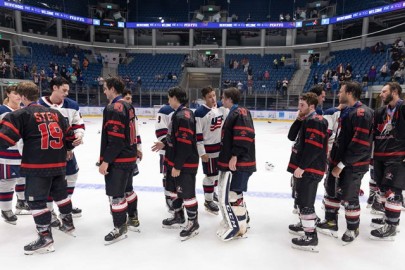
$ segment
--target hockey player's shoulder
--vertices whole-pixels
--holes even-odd
[[[65,98],[64,100],[64,104],[63,107],[66,108],[72,109],[79,110],[79,106],[77,102],[69,98]]]
[[[158,112],[159,114],[163,114],[168,115],[174,112],[173,108],[169,105],[165,105],[161,107]]]
[[[195,117],[203,118],[205,115],[211,111],[212,110],[207,107],[203,105],[204,106],[199,106],[195,111]]]

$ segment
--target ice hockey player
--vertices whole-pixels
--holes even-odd
[[[158,112],[156,117],[155,130],[155,135],[159,142],[165,141],[168,133],[168,128],[171,122],[171,118],[174,112],[173,108],[166,104],[161,107]],[[173,209],[172,202],[176,197],[176,190],[168,190],[168,188],[174,188],[174,185],[166,185],[166,178],[167,168],[164,161],[165,159],[165,150],[163,149],[159,151],[160,160],[159,158],[159,164],[160,172],[163,176],[162,182],[164,187],[165,199],[166,206],[170,213],[173,213]]]
[[[5,222],[15,225],[16,223],[18,214],[30,214],[30,210],[26,202],[24,193],[25,189],[25,178],[20,175],[21,156],[20,151],[22,147],[22,141],[20,140],[17,144],[3,151],[0,151],[0,174],[1,172],[0,181],[0,205],[1,215]],[[17,110],[21,108],[21,97],[16,91],[15,85],[5,88],[4,95],[3,105],[0,106],[0,121],[7,113]],[[17,200],[15,215],[12,209],[12,203],[14,192],[16,190]]]
[[[209,86],[202,89],[201,92],[203,99],[205,100],[205,104],[197,108],[195,112],[195,116],[197,129],[197,145],[198,153],[202,161],[202,165],[205,176],[203,180],[203,188],[205,200],[204,206],[207,211],[218,216],[219,209],[214,199],[215,190],[214,190],[218,183],[218,171],[217,164],[220,148],[222,127],[228,110],[217,104],[215,89]]]
[[[256,171],[255,144],[255,131],[252,118],[249,110],[238,105],[240,98],[240,91],[234,87],[223,90],[222,101],[224,107],[230,110],[223,126],[221,142],[221,147],[218,159],[219,179],[218,189],[220,210],[223,217],[220,227],[217,232],[217,236],[223,241],[228,241],[235,238],[244,237],[247,231],[248,223],[249,218],[244,200],[243,193],[247,191],[249,177]]]
[[[181,87],[173,87],[168,90],[169,104],[174,110],[172,117],[171,125],[168,130],[168,134],[166,138],[163,142],[156,142],[152,149],[154,151],[162,150],[164,146],[166,151],[165,158],[165,163],[167,167],[166,186],[175,184],[175,188],[169,186],[167,189],[176,191],[172,204],[174,211],[173,217],[162,220],[163,228],[180,228],[185,222],[184,205],[188,218],[188,223],[180,233],[180,237],[182,241],[186,240],[198,234],[199,225],[198,220],[198,202],[196,198],[195,189],[196,175],[198,167],[198,155],[196,143],[196,125],[193,112],[185,106],[188,101],[186,93]]]
[[[327,177],[325,180],[325,194],[324,198],[325,212],[325,220],[317,224],[318,232],[337,238],[338,224],[338,211],[342,203],[344,205],[347,228],[341,239],[343,245],[347,245],[355,240],[359,234],[360,212],[359,195],[362,178],[369,168],[371,152],[373,111],[359,101],[362,92],[362,88],[360,84],[356,82],[343,82],[339,94],[339,104],[347,104],[347,108],[341,112],[339,129],[330,154],[330,164]]]
[[[24,144],[20,172],[26,176],[26,196],[35,222],[38,235],[38,239],[25,246],[24,250],[25,254],[30,255],[36,253],[45,253],[54,251],[51,227],[51,213],[46,205],[48,196],[52,196],[59,208],[61,222],[59,229],[70,234],[75,229],[71,213],[72,205],[67,193],[65,175],[67,150],[73,150],[74,133],[68,131],[68,125],[63,115],[59,111],[36,104],[40,94],[38,88],[33,82],[22,82],[17,85],[16,91],[21,97],[24,108],[11,112],[4,117],[0,127],[0,149],[5,149],[13,145],[22,138]]]
[[[51,95],[41,97],[39,101],[40,105],[58,110],[59,110],[68,121],[69,126],[74,132],[76,138],[74,142],[74,146],[78,146],[83,143],[83,140],[85,128],[84,121],[80,113],[79,106],[77,102],[67,97],[69,92],[69,83],[64,77],[55,77],[50,82],[50,87]],[[78,177],[79,168],[73,151],[68,151],[66,174],[67,186],[69,198],[72,198]],[[52,212],[52,221],[51,226],[58,227],[60,223],[53,209],[53,202],[51,196],[48,200],[48,207]],[[77,207],[73,207],[72,212],[72,217],[81,217],[82,213],[81,209]]]
[[[133,172],[136,164],[137,156],[137,127],[135,111],[134,107],[130,104],[122,99],[122,95],[125,85],[123,81],[116,77],[112,77],[105,80],[104,87],[104,92],[110,103],[105,108],[103,112],[103,122],[102,126],[99,173],[104,175],[106,188],[106,195],[109,196],[110,204],[110,210],[112,214],[114,229],[108,234],[104,238],[106,246],[128,237],[126,235],[128,228],[134,231],[138,231],[139,223],[137,213],[137,194],[134,192],[132,183],[133,179]]]
[[[298,107],[299,109],[299,114],[296,121],[302,121],[298,134],[295,138],[295,143],[293,147],[287,171],[293,174],[295,185],[296,201],[299,211],[300,222],[296,225],[290,225],[289,228],[293,227],[302,228],[304,235],[299,238],[292,238],[292,247],[303,250],[317,252],[318,239],[315,224],[317,218],[314,205],[317,191],[318,184],[322,179],[324,175],[326,166],[326,153],[328,141],[327,131],[328,123],[321,115],[317,115],[315,110],[317,106],[318,102],[316,94],[312,93],[306,93],[300,98]]]
[[[381,219],[372,219],[372,223],[373,227],[381,226],[382,227],[371,231],[370,239],[377,240],[394,240],[397,233],[397,227],[399,224],[403,199],[402,192],[405,188],[405,124],[405,104],[401,98],[402,88],[397,82],[390,82],[385,84],[381,91],[380,96],[384,106],[377,109],[374,115],[374,159],[375,181],[380,190],[378,196],[385,198],[385,216]]]

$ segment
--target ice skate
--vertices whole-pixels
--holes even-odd
[[[50,226],[54,228],[59,228],[61,225],[61,223],[59,219],[53,209],[51,212],[51,221]]]
[[[24,200],[17,200],[16,207],[15,215],[30,215],[31,213],[31,211],[29,207],[27,202]]]
[[[173,229],[177,229],[181,228],[185,226],[184,223],[185,223],[184,210],[182,209],[179,211],[175,211],[172,217],[170,218],[164,219],[162,222],[162,227],[165,228]]]
[[[117,228],[115,227],[109,234],[105,236],[104,241],[105,239],[105,245],[110,245],[127,238],[127,225],[125,222],[121,227]]]
[[[36,253],[41,254],[53,252],[55,251],[53,244],[54,243],[50,229],[43,232],[38,232],[38,239],[25,246],[24,247],[24,254],[27,255],[31,255]]]
[[[341,239],[342,240],[342,244],[343,246],[347,245],[351,243],[358,237],[359,233],[359,229],[355,229],[357,230],[346,230],[346,231],[343,235]]]
[[[389,224],[385,223],[381,228],[377,229],[371,231],[370,239],[374,240],[383,241],[394,241],[397,232],[396,225]]]
[[[373,203],[376,199],[375,195],[376,197],[376,195],[375,191],[370,191],[369,198],[368,196],[367,203],[367,208],[371,208],[371,207]]]
[[[1,211],[1,215],[5,222],[13,225],[16,225],[16,222],[18,218],[17,217],[13,212],[12,210],[8,210],[6,211]]]
[[[371,210],[370,213],[376,215],[384,215],[385,213],[385,209],[383,204],[377,201],[377,199],[374,199],[374,201],[371,206]]]
[[[292,248],[293,248],[306,251],[315,252],[319,252],[318,247],[318,239],[316,231],[310,233],[306,232],[305,235],[304,235],[299,238],[293,238],[292,241]]]
[[[289,225],[288,228],[289,226],[289,233],[295,235],[299,236],[303,236],[304,234],[304,232],[301,221],[297,222],[299,223]]]
[[[196,218],[192,220],[188,220],[188,224],[186,226],[180,233],[180,235],[181,241],[185,241],[197,235],[198,235],[199,231],[198,232],[199,226],[198,219]]]
[[[386,220],[385,217],[381,217],[383,218],[373,218],[371,221],[370,227],[371,226],[373,228],[378,229],[382,227],[386,224]],[[398,226],[396,226],[396,233],[400,233],[400,227]]]
[[[337,221],[333,220],[327,221],[329,220],[325,220],[321,222],[320,222],[316,225],[317,227],[317,231],[322,234],[336,238],[338,238],[338,228]]]
[[[140,225],[137,214],[136,213],[133,217],[129,216],[127,222],[127,226],[128,230],[135,232],[140,232],[140,228],[139,227]]]
[[[77,218],[82,216],[82,209],[81,209],[77,207],[73,207],[72,210],[72,216],[73,218]]]
[[[215,202],[213,201],[209,201],[205,200],[204,207],[205,205],[205,210],[209,213],[216,215],[220,214],[219,213],[219,208]]]
[[[59,227],[58,228],[60,231],[65,233],[73,237],[77,237],[76,236],[74,233],[75,228],[73,222],[72,216],[71,214],[67,214],[65,215],[61,214],[60,216],[60,220],[62,221]]]

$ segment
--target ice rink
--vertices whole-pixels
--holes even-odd
[[[138,206],[141,233],[128,232],[128,238],[109,246],[104,246],[104,236],[113,229],[107,196],[104,191],[104,180],[95,164],[98,158],[100,140],[101,118],[85,118],[86,130],[84,144],[75,149],[75,153],[80,167],[79,178],[73,199],[73,205],[83,209],[83,217],[75,219],[76,239],[53,229],[56,252],[50,254],[27,256],[23,254],[23,246],[37,238],[32,216],[19,216],[16,227],[0,220],[0,241],[1,269],[132,269],[241,269],[340,269],[402,269],[405,246],[404,232],[400,233],[394,242],[374,241],[369,239],[371,215],[366,207],[369,173],[364,176],[362,185],[365,195],[361,199],[361,220],[359,237],[349,245],[343,247],[339,239],[335,239],[319,234],[319,253],[311,253],[292,249],[290,244],[293,237],[288,231],[288,225],[298,221],[298,217],[292,213],[293,200],[291,199],[290,176],[286,171],[292,143],[286,137],[291,122],[255,122],[257,158],[257,172],[249,179],[249,191],[245,197],[251,220],[248,238],[223,243],[217,239],[216,232],[221,218],[207,213],[203,207],[202,183],[203,174],[200,166],[197,178],[200,229],[199,235],[184,242],[180,242],[178,230],[163,229],[161,225],[162,220],[170,216],[165,207],[162,185],[162,177],[159,173],[158,154],[149,150],[155,140],[154,129],[154,120],[140,118],[144,157],[139,166],[140,174],[134,178],[135,189],[138,195]],[[317,213],[323,220],[324,214],[321,208],[321,200],[323,193],[323,181],[318,188]],[[346,228],[344,212],[340,210],[339,231],[341,236]],[[265,171],[265,161],[273,163],[275,167],[273,171]]]

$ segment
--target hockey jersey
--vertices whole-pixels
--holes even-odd
[[[330,155],[330,163],[335,167],[340,161],[346,166],[351,166],[354,172],[367,172],[369,168],[371,153],[373,117],[373,112],[370,108],[358,101],[352,107],[348,107],[342,111],[339,119],[338,136],[333,145]]]
[[[17,144],[8,148],[4,150],[0,150],[0,162],[1,164],[10,165],[20,165],[22,156],[21,155],[23,144],[21,138],[17,143]],[[0,108],[0,124],[5,115],[14,110],[12,109],[6,105],[1,105]]]
[[[68,128],[68,124],[63,116],[59,111],[33,103],[28,106],[13,112],[8,113],[3,119],[0,126],[0,149],[4,149],[16,144],[18,140],[22,138],[24,144],[23,149],[23,153],[20,171],[22,175],[43,176],[53,176],[65,174],[66,168],[66,158],[67,150],[73,149],[72,143],[74,139],[73,131]]]
[[[52,108],[60,111],[64,117],[68,120],[68,123],[71,128],[74,132],[74,134],[79,133],[83,139],[85,129],[85,125],[82,117],[80,113],[79,106],[77,102],[69,98],[65,98],[63,102],[60,104],[53,104],[50,99],[49,96],[41,97],[38,103],[43,106]]]
[[[391,110],[386,106],[381,107],[376,110],[374,116],[374,159],[388,161],[388,160],[397,161],[403,161],[405,157],[405,103],[401,100],[397,103],[396,107]],[[392,127],[386,128],[389,124],[389,119],[390,117]]]
[[[336,133],[340,130],[338,129],[339,125],[339,119],[341,111],[335,107],[333,108],[326,109],[323,115],[324,117],[328,122],[328,132],[329,136],[328,143],[328,151],[332,150],[333,143],[338,134]]]
[[[155,134],[158,141],[162,142],[165,140],[168,133],[168,127],[171,121],[171,118],[174,112],[173,107],[172,109],[170,105],[164,105],[164,106],[160,108],[157,114],[155,126]],[[161,150],[160,149],[159,154],[165,155],[165,150]]]
[[[325,173],[326,167],[326,159],[328,139],[327,131],[328,123],[321,115],[317,115],[315,111],[302,120],[297,120],[294,122],[300,122],[292,125],[290,129],[299,126],[300,128],[298,133],[295,138],[295,143],[292,148],[290,159],[287,170],[289,173],[294,173],[295,169],[300,168],[304,170],[304,176],[310,176],[317,179],[321,179]],[[294,140],[293,136],[289,137],[290,140]]]
[[[127,169],[132,169],[136,167],[137,153],[137,144],[138,130],[136,120],[135,110],[133,106],[121,99],[120,95],[113,100],[111,104],[107,105],[103,112],[103,119],[101,141],[100,162],[104,161],[118,168]]]
[[[222,171],[229,171],[229,162],[232,156],[237,156],[237,170],[241,171],[252,172],[256,172],[255,145],[255,131],[250,111],[245,108],[235,105],[231,109],[226,119],[222,129],[221,143],[221,147],[218,159],[218,169]]]
[[[224,122],[227,115],[227,109],[221,106],[210,108],[205,105],[203,105],[196,109],[195,113],[197,136],[197,148],[199,156],[207,154],[209,158],[217,158],[219,155],[220,148],[222,127]]]
[[[186,173],[196,173],[198,168],[198,162],[199,160],[196,143],[196,125],[194,115],[190,109],[183,106],[181,106],[172,114],[171,123],[168,128],[168,133],[166,138],[165,147],[166,151],[165,158],[165,163],[168,169],[175,167],[174,168]]]

